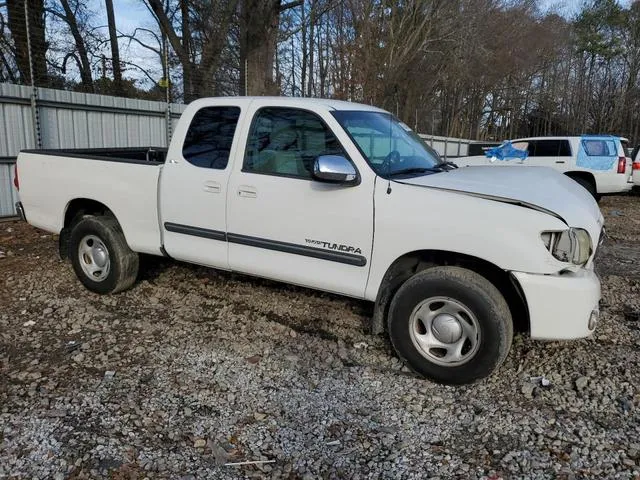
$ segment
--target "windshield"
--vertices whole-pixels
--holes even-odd
[[[333,111],[333,115],[355,142],[366,159],[376,173],[385,178],[404,175],[412,176],[444,171],[438,153],[428,146],[406,125],[388,113],[368,111]]]

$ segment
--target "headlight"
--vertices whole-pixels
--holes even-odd
[[[582,265],[586,263],[591,255],[592,251],[592,245],[590,235],[586,230],[577,228],[571,228],[568,230],[557,232],[542,232],[541,238],[546,247],[555,258],[563,262],[572,263],[578,265]]]

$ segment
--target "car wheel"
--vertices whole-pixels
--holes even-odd
[[[463,268],[446,266],[426,269],[409,278],[398,290],[391,303],[388,320],[388,328],[391,341],[398,355],[416,372],[425,377],[441,383],[452,384],[465,384],[488,376],[504,361],[510,348],[513,335],[513,324],[509,308],[504,298],[493,284],[479,274]]]
[[[121,229],[116,219],[110,216],[94,216],[88,215],[81,218],[73,227],[69,243],[69,253],[75,273],[84,286],[91,291],[102,294],[115,293],[131,288],[136,279],[139,266],[139,259],[138,254],[132,251],[127,244]]]

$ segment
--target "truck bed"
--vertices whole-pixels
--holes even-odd
[[[165,163],[167,150],[165,147],[156,147],[151,146],[147,147],[111,148],[91,148],[69,149],[40,149],[22,150],[23,153],[43,155],[50,155],[77,158],[127,163],[161,165]]]
[[[67,210],[72,203],[88,199],[103,205],[113,212],[121,225],[129,245],[135,251],[153,254],[161,254],[161,237],[158,214],[158,180],[167,152],[166,148],[148,147],[127,148],[23,150],[18,155],[17,167],[20,184],[20,197],[28,221],[38,228],[55,233],[60,233],[65,224]]]

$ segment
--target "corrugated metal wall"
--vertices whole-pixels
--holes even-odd
[[[50,89],[38,88],[36,102],[40,124],[40,148],[87,148],[153,146],[166,146],[167,133],[166,116],[166,103]],[[13,186],[13,165],[20,149],[37,148],[34,133],[34,118],[31,102],[32,87],[0,83],[0,217],[15,215],[14,205],[17,200],[17,194]],[[172,132],[185,106],[181,104],[171,104],[172,120]]]
[[[428,144],[442,156],[445,158],[454,158],[468,155],[469,144],[474,142],[472,140],[449,137],[444,137],[426,134],[420,134],[419,136]]]
[[[13,182],[14,172],[13,163],[7,163],[0,163],[0,218],[15,215],[15,204],[18,200],[17,197],[17,193],[13,187]]]

